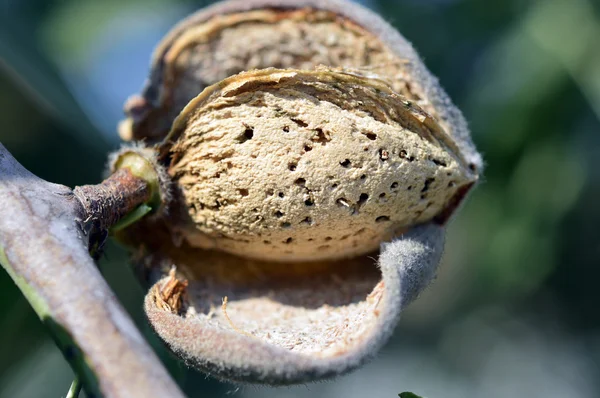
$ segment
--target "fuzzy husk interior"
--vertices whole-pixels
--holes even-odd
[[[145,299],[145,309],[152,326],[171,349],[188,363],[216,377],[239,382],[263,383],[275,385],[301,383],[336,376],[354,369],[370,359],[388,339],[398,320],[402,308],[415,299],[433,277],[443,249],[443,227],[431,224],[415,228],[392,243],[384,245],[381,253],[333,262],[316,262],[285,264],[253,260],[219,252],[182,246],[165,246],[157,235],[155,243],[162,246],[161,251],[138,251],[138,267],[148,280],[154,282]],[[173,271],[173,264],[177,264],[177,275]]]

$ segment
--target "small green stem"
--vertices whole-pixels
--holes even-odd
[[[82,387],[81,381],[77,375],[75,375],[75,377],[71,385],[67,394],[66,398],[76,398],[78,397]]]

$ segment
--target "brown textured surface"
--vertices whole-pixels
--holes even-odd
[[[176,276],[175,267],[172,267],[168,275],[154,290],[154,299],[157,306],[163,310],[171,312],[174,314],[180,314],[183,310],[187,296],[188,280],[179,280]]]
[[[219,249],[241,255],[278,261],[293,261],[349,257],[376,250],[380,244],[413,225],[429,221],[444,210],[459,189],[475,180],[456,150],[453,141],[431,116],[378,80],[322,68],[315,71],[280,70],[273,69],[243,73],[227,79],[207,89],[189,104],[177,119],[164,147],[172,159],[169,171],[181,192],[190,219],[177,227],[188,242],[198,247]]]
[[[120,169],[98,185],[86,185],[74,188],[74,195],[80,200],[84,207],[86,214],[93,214],[96,218],[93,220],[86,220],[84,222],[97,224],[93,228],[106,231],[119,220],[132,211],[141,204],[150,199],[151,191],[146,181],[133,175],[129,169]]]
[[[190,100],[200,93],[204,88],[239,72],[270,67],[282,68],[311,69],[318,65],[361,69],[365,72],[373,73],[387,80],[394,89],[435,116],[435,110],[424,96],[418,84],[410,79],[406,66],[406,61],[390,52],[384,44],[362,27],[332,12],[312,9],[284,10],[263,9],[249,12],[216,16],[202,24],[194,25],[172,41],[168,41],[156,50],[161,56],[154,68],[160,68],[160,79],[154,82],[153,90],[160,92],[160,100],[149,108],[148,103],[135,96],[125,108],[136,123],[132,126],[130,122],[122,132],[124,138],[159,140],[165,135],[176,116]]]

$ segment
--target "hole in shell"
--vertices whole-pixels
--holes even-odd
[[[409,156],[407,152],[405,150],[401,150],[399,154],[400,158],[404,159],[410,162],[414,161],[416,159],[412,156]]]
[[[380,216],[378,217],[377,217],[375,221],[378,223],[385,222],[389,221],[390,219],[390,217],[388,216]]]
[[[362,134],[366,136],[368,139],[373,141],[377,139],[377,134],[373,133],[374,132],[370,132],[366,131],[368,132],[362,132]]]
[[[247,141],[252,139],[254,135],[254,131],[252,127],[246,126],[242,134],[236,139],[239,143],[243,143]]]
[[[316,142],[321,144],[322,145],[326,145],[326,143],[330,141],[329,135],[324,133],[324,131],[320,128],[316,128],[318,129],[315,129],[316,134],[312,139],[313,142]]]
[[[361,194],[357,203],[358,207],[360,207],[364,205],[367,201],[369,197],[369,195],[365,193],[361,193]]]
[[[389,154],[387,150],[383,149],[381,149],[380,148],[379,153],[380,160],[385,161],[389,158]]]
[[[351,166],[351,161],[348,159],[346,159],[342,161],[341,160],[340,164],[342,167],[347,168]]]
[[[300,223],[303,224],[311,225],[312,224],[312,220],[311,217],[307,217],[303,219]]]
[[[299,119],[293,118],[289,119],[296,124],[301,127],[308,127],[308,124],[303,121]]]
[[[421,191],[421,193],[424,193],[428,191],[431,185],[435,180],[435,178],[427,178],[424,183],[424,185]]]

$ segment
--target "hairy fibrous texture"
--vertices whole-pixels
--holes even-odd
[[[416,228],[388,244],[381,258],[365,256],[346,261],[293,263],[283,268],[279,263],[260,261],[190,247],[166,248],[159,254],[141,256],[143,266],[153,270],[167,270],[171,262],[177,263],[181,269],[180,277],[189,281],[186,304],[177,314],[169,307],[165,308],[160,292],[167,286],[179,283],[170,275],[156,282],[146,297],[145,310],[154,328],[171,349],[191,364],[217,377],[238,381],[279,385],[312,381],[345,373],[368,361],[391,335],[402,308],[412,301],[433,278],[443,250],[443,227],[431,224]]]

